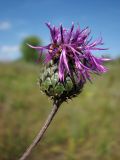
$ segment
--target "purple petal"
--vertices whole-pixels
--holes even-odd
[[[67,35],[67,43],[69,43],[72,36],[72,33],[74,29],[74,24],[72,24],[72,26],[70,30]]]
[[[99,73],[103,73],[107,71],[107,68],[105,67],[101,64],[102,62],[100,58],[97,58],[92,55],[90,54],[92,53],[87,53],[86,55],[89,61],[90,64],[91,62],[91,68],[90,66],[91,70],[95,71],[94,70],[98,72]]]
[[[68,72],[69,74],[70,72],[67,59],[66,54],[66,50],[64,48],[61,54],[63,57],[63,61]]]
[[[59,77],[60,81],[64,81],[64,74],[65,68],[63,64],[63,56],[61,54],[59,62]]]
[[[60,29],[61,37],[61,42],[64,43],[64,38],[63,33],[63,29],[62,25],[60,25]]]
[[[50,44],[46,46],[33,46],[29,44],[27,44],[29,47],[34,49],[39,50],[50,49],[48,48],[52,45]]]
[[[67,50],[63,49],[61,55],[60,54],[59,67],[59,76],[60,80],[64,80],[64,74],[65,70],[68,71],[66,72],[70,74],[70,72],[67,59],[66,55],[66,51]]]
[[[111,61],[111,59],[109,58],[97,58],[98,60],[103,61]]]
[[[47,27],[49,28],[50,32],[53,42],[57,43],[56,42],[55,38],[56,32],[56,31],[55,27],[52,28],[50,24],[51,23],[46,23]]]

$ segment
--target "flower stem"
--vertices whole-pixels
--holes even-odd
[[[52,109],[49,115],[48,116],[48,117],[44,124],[42,128],[39,132],[35,138],[32,143],[27,149],[24,153],[19,160],[26,160],[29,155],[30,155],[32,151],[37,145],[41,140],[44,134],[52,121],[52,120],[57,112],[61,103],[55,102],[54,101]]]

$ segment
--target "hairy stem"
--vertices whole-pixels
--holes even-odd
[[[57,112],[59,108],[60,104],[61,103],[55,102],[54,103],[52,109],[49,115],[42,128],[37,135],[30,146],[29,146],[25,152],[21,157],[19,160],[26,160],[29,155],[30,155],[32,151],[37,145],[41,140],[45,132],[49,126],[52,121],[52,120]]]

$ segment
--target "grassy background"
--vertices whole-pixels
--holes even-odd
[[[109,69],[108,73],[102,76],[98,76],[93,79],[93,84],[87,83],[84,88],[84,90],[81,95],[76,98],[68,103],[64,103],[61,107],[50,127],[44,137],[41,144],[35,149],[29,158],[29,160],[99,160],[120,160],[120,63],[108,64]],[[40,91],[37,82],[39,75],[40,66],[31,64],[27,64],[23,62],[14,62],[16,63],[4,64],[0,64],[0,160],[17,160],[26,148],[32,141],[41,127],[45,120],[51,109],[51,101],[44,95]]]

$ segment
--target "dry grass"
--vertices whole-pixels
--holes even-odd
[[[120,158],[120,97],[120,63],[115,63],[113,64],[109,64],[109,71],[107,74],[100,77],[95,77],[95,80],[93,80],[93,84],[86,84],[83,93],[72,101],[68,103],[64,103],[61,107],[57,115],[44,138],[41,144],[34,151],[29,159],[30,160],[80,160],[119,160]],[[39,65],[27,64],[23,62],[16,62],[18,63],[4,64],[0,64],[0,160],[17,160],[22,153],[25,149],[31,142],[39,130],[51,109],[51,103],[45,95],[42,95],[37,84],[37,80],[39,73]]]

